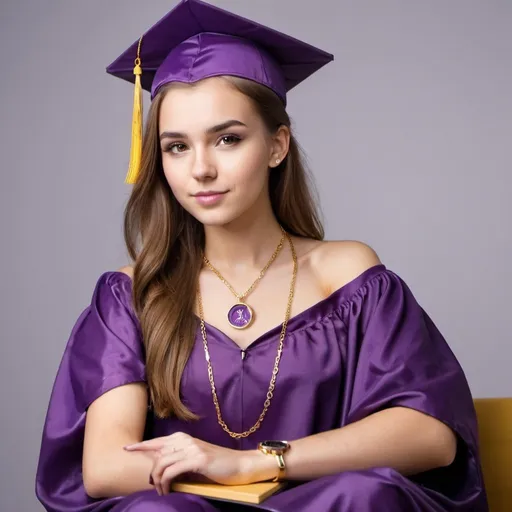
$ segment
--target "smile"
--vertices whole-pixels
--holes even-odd
[[[200,192],[194,195],[198,203],[202,205],[212,205],[218,203],[228,191],[223,192],[211,191],[207,191],[205,192]]]

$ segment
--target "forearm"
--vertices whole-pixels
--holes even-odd
[[[94,498],[105,498],[117,496],[126,496],[134,492],[144,490],[155,489],[149,482],[149,476],[153,466],[154,454],[150,452],[127,452],[120,447],[111,450],[103,454],[101,458],[97,460],[96,464],[90,464],[90,474],[84,473],[84,484],[87,494]]]
[[[456,438],[452,431],[445,425],[433,418],[413,410],[404,408],[391,408],[371,415],[359,421],[341,428],[310,436],[290,442],[291,448],[285,455],[286,469],[286,478],[290,480],[308,480],[344,471],[365,469],[373,467],[391,467],[405,475],[417,473],[449,464],[455,456]],[[253,469],[254,481],[270,479],[276,475],[276,458],[255,452]]]

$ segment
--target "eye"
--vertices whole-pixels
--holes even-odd
[[[182,143],[172,143],[167,146],[164,150],[164,152],[174,153],[174,154],[183,152],[186,148],[186,145]]]
[[[225,135],[221,137],[220,141],[225,143],[221,145],[229,145],[227,146],[233,145],[241,141],[241,138],[236,135],[230,134],[229,135]]]

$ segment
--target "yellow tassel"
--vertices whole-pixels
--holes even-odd
[[[143,119],[142,93],[141,80],[141,76],[142,72],[140,56],[140,49],[142,38],[139,41],[137,56],[135,60],[135,66],[133,72],[135,76],[134,101],[133,107],[132,128],[130,156],[129,169],[124,183],[132,184],[136,182],[140,171],[142,153]]]

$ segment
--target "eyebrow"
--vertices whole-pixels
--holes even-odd
[[[247,127],[247,125],[237,120],[232,119],[207,129],[205,134],[211,135],[222,131],[233,126],[240,126]],[[179,132],[173,132],[165,131],[160,134],[160,140],[163,140],[165,138],[186,138],[186,134]]]

